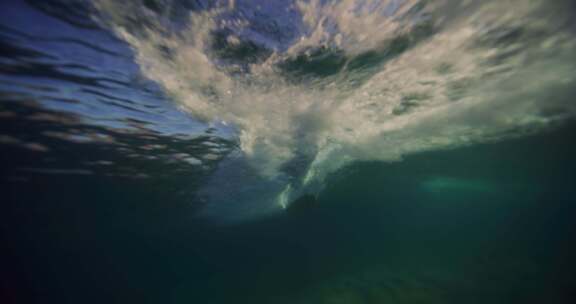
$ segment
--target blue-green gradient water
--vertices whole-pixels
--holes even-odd
[[[231,1],[173,0],[118,1],[106,0],[2,0],[0,12],[0,303],[252,303],[256,304],[573,303],[576,298],[576,158],[576,42],[575,7],[572,1],[341,0]]]

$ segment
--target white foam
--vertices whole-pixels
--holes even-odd
[[[117,1],[99,0],[96,6],[110,18],[114,31],[133,47],[144,75],[162,85],[173,98],[196,117],[208,121],[224,121],[239,128],[239,141],[245,159],[261,176],[272,179],[285,175],[282,168],[300,155],[312,159],[303,175],[304,185],[320,184],[325,176],[352,161],[361,160],[397,161],[407,154],[436,149],[444,149],[524,135],[574,117],[576,110],[572,97],[576,83],[576,40],[567,23],[572,16],[560,1],[528,0],[492,1],[437,1],[416,12],[415,7],[425,2],[414,0],[399,1],[351,0],[327,3],[317,0],[295,2],[306,28],[285,52],[276,52],[264,62],[251,64],[249,74],[233,76],[213,61],[207,42],[212,31],[224,25],[245,27],[251,22],[245,19],[220,21],[217,16],[235,7],[233,0],[226,7],[190,14],[188,26],[177,31],[168,29],[162,16],[148,16],[149,26],[137,32],[130,31],[123,21],[131,11],[120,9]],[[339,74],[322,80],[322,86],[313,82],[291,83],[275,68],[278,63],[309,48],[324,45],[341,49],[350,58],[369,51],[384,51],[391,40],[409,34],[424,19],[437,32],[386,63],[362,83]],[[279,204],[284,205],[303,190],[288,182]],[[514,35],[514,30],[520,31],[521,39],[501,38],[506,35]],[[169,47],[172,55],[163,54],[159,46]]]

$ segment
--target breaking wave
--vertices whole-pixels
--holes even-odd
[[[205,214],[227,220],[235,220],[281,210],[303,194],[320,194],[326,176],[357,160],[397,161],[406,155],[430,150],[445,149],[521,136],[548,129],[574,117],[576,105],[572,99],[576,92],[576,46],[573,4],[569,1],[525,0],[492,1],[414,0],[270,1],[127,1],[97,0],[95,17],[133,47],[142,74],[160,85],[178,105],[202,121],[234,127],[239,148],[222,160],[200,194],[207,202]]]

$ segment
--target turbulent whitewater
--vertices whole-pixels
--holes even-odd
[[[569,1],[526,0],[490,1],[415,0],[271,1],[142,1],[97,0],[93,18],[105,25],[132,47],[143,75],[159,84],[178,105],[196,118],[211,124],[232,126],[239,148],[228,154],[200,191],[199,197],[207,202],[204,214],[222,219],[243,219],[280,210],[304,194],[319,195],[327,176],[355,161],[398,161],[408,154],[437,149],[447,149],[520,136],[548,129],[574,117],[576,109],[573,99],[576,89],[576,46],[573,4]]]

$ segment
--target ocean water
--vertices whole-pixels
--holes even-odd
[[[281,304],[434,303],[573,303],[576,298],[576,142],[576,6],[569,0],[454,1],[450,0],[277,0],[171,0],[116,1],[110,0],[1,0],[0,5],[0,241],[0,303],[277,303]]]

